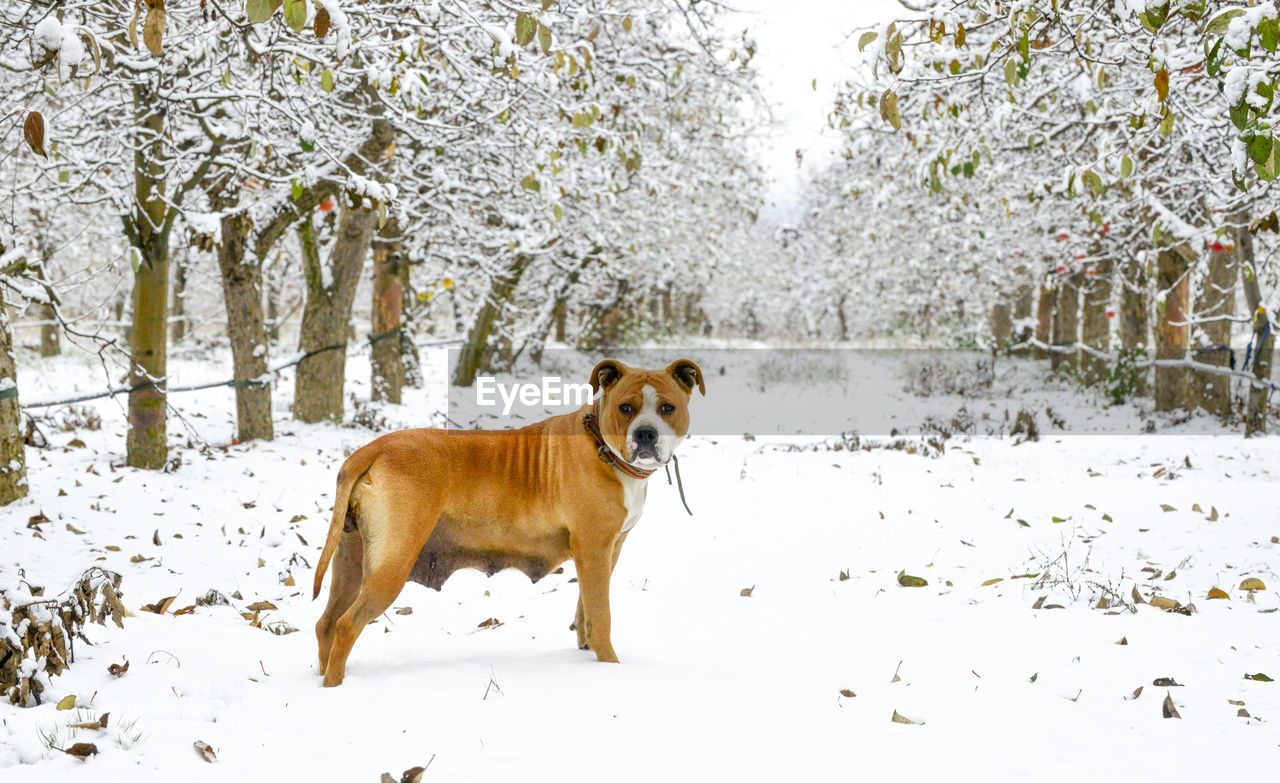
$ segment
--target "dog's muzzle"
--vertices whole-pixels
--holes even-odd
[[[650,459],[660,462],[658,447],[659,434],[655,426],[638,426],[632,434],[630,446],[632,451],[631,461]]]

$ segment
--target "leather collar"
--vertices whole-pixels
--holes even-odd
[[[602,434],[599,423],[599,400],[593,403],[592,411],[584,415],[583,421],[584,427],[591,436],[597,445],[597,452],[601,461],[616,468],[623,473],[633,478],[640,479],[646,479],[654,473],[656,469],[646,469],[635,466],[624,460],[609,447]]]

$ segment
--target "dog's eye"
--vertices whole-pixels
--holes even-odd
[[[619,411],[624,415],[629,416],[634,413],[634,407],[628,403],[624,403],[619,406]]]
[[[659,408],[659,412],[663,415],[669,415],[675,412],[676,409],[674,405],[670,403],[663,403]]]

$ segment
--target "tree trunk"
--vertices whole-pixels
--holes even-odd
[[[1254,269],[1254,252],[1252,236],[1249,231],[1247,220],[1241,220],[1242,225],[1236,228],[1236,236],[1242,288],[1253,323],[1254,337],[1254,352],[1251,358],[1253,373],[1259,383],[1251,385],[1245,411],[1246,437],[1265,435],[1268,403],[1272,389],[1270,380],[1274,346],[1274,329],[1266,310],[1262,305],[1261,293]]]
[[[373,283],[371,321],[371,398],[400,404],[406,369],[402,360],[404,279],[401,268],[404,264],[403,248],[397,219],[390,219],[384,226],[373,243]]]
[[[1234,313],[1237,272],[1237,247],[1231,232],[1227,232],[1220,243],[1210,249],[1208,269],[1201,282],[1195,305],[1195,317],[1206,344],[1196,353],[1197,362],[1228,368],[1230,364],[1231,317]],[[1190,402],[1216,415],[1225,421],[1231,418],[1231,376],[1194,371],[1190,375]]]
[[[39,319],[43,322],[40,328],[40,356],[46,358],[60,355],[60,325],[57,321],[56,307],[52,301],[47,301],[40,304],[36,311]],[[41,262],[36,272],[40,280],[47,280],[47,269],[53,254],[53,248],[49,240],[48,231],[41,233],[39,240],[39,247]]]
[[[1041,283],[1037,308],[1037,318],[1034,337],[1037,341],[1046,345],[1050,344],[1050,334],[1054,302],[1054,291],[1047,281]],[[1048,358],[1049,352],[1037,344],[1033,351],[1033,358],[1042,359]]]
[[[1159,316],[1156,331],[1156,360],[1186,360],[1188,351],[1189,283],[1187,271],[1194,256],[1193,251],[1184,244],[1160,250],[1157,262],[1157,287],[1165,297],[1158,307]],[[1155,388],[1155,410],[1168,411],[1188,407],[1187,372],[1183,367],[1157,367],[1154,374]]]
[[[12,331],[3,298],[3,287],[0,285],[0,505],[5,505],[25,496],[28,490],[25,466],[24,435],[21,429],[21,424]],[[0,246],[0,256],[5,251]]]
[[[311,355],[298,364],[295,385],[294,417],[302,421],[313,422],[342,420],[347,333],[355,291],[369,250],[377,216],[371,209],[343,207],[328,261],[329,276],[323,273],[314,227],[310,216],[304,216],[298,228],[305,274],[307,293],[300,331],[300,350]]]
[[[1127,363],[1141,360],[1146,354],[1148,342],[1147,272],[1140,262],[1131,261],[1122,269],[1121,317],[1120,330],[1122,361]],[[1136,395],[1144,395],[1148,392],[1147,372],[1144,368],[1133,375],[1131,392]]]
[[[454,385],[466,387],[473,384],[478,373],[489,368],[494,349],[490,339],[507,303],[524,273],[534,257],[525,253],[516,256],[506,273],[495,276],[490,283],[490,290],[479,310],[460,353],[453,381]]]
[[[181,342],[187,335],[189,330],[189,325],[186,318],[185,303],[185,291],[189,259],[188,253],[182,253],[174,262],[171,312],[173,317],[170,337],[174,344]]]
[[[995,349],[1000,350],[1008,346],[1012,342],[1013,326],[1011,305],[1005,301],[1000,301],[992,306],[991,315],[991,332]],[[841,322],[842,339],[847,341],[847,331],[842,313]]]
[[[1079,273],[1059,278],[1055,287],[1054,310],[1052,325],[1052,343],[1056,348],[1071,349],[1071,352],[1061,351],[1053,351],[1051,358],[1051,367],[1053,371],[1073,375],[1078,365],[1078,355],[1075,351],[1079,330],[1079,308],[1080,276]]]
[[[247,255],[246,250],[249,219],[243,212],[224,215],[221,220],[222,242],[217,251],[227,315],[227,327],[232,351],[237,417],[237,440],[243,442],[258,439],[269,440],[274,438],[270,382],[265,378],[268,370],[268,341],[263,309],[262,268],[259,259]]]
[[[425,384],[421,364],[421,358],[415,340],[416,315],[419,311],[414,306],[416,295],[411,285],[411,266],[406,255],[398,266],[400,278],[400,287],[403,292],[401,326],[402,331],[399,343],[405,384],[417,389],[423,389]]]
[[[129,414],[126,461],[129,466],[150,469],[161,469],[167,461],[167,429],[164,381],[167,370],[167,324],[169,289],[169,232],[173,220],[165,194],[165,146],[163,113],[151,98],[152,90],[144,85],[136,85],[133,94],[138,129],[134,162],[136,208],[126,227],[140,256],[134,276],[132,325],[130,333]]]
[[[1014,271],[1023,282],[1019,283],[1014,301],[1012,317],[1014,321],[1015,333],[1012,338],[1015,343],[1024,343],[1033,337],[1033,331],[1030,325],[1033,307],[1033,289],[1029,281],[1025,280],[1026,274],[1026,269],[1021,267]],[[1025,354],[1027,349],[1019,349],[1018,353]]]
[[[1086,284],[1083,289],[1081,340],[1084,345],[1104,354],[1110,350],[1110,322],[1108,315],[1112,297],[1112,261],[1105,260],[1100,262],[1091,270],[1093,274],[1085,276]],[[1107,359],[1083,351],[1080,355],[1081,369],[1081,381],[1086,386],[1092,386],[1104,380],[1107,375]]]
[[[562,344],[566,341],[567,329],[567,308],[568,296],[562,296],[557,298],[553,315],[554,325],[554,337],[555,341]]]

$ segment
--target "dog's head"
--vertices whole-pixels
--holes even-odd
[[[590,383],[599,400],[599,422],[602,435],[609,447],[626,461],[641,468],[652,469],[667,463],[689,429],[689,400],[694,389],[705,395],[704,375],[694,362],[682,358],[661,370],[645,370],[628,367],[617,360],[607,359],[598,363],[592,372]]]

